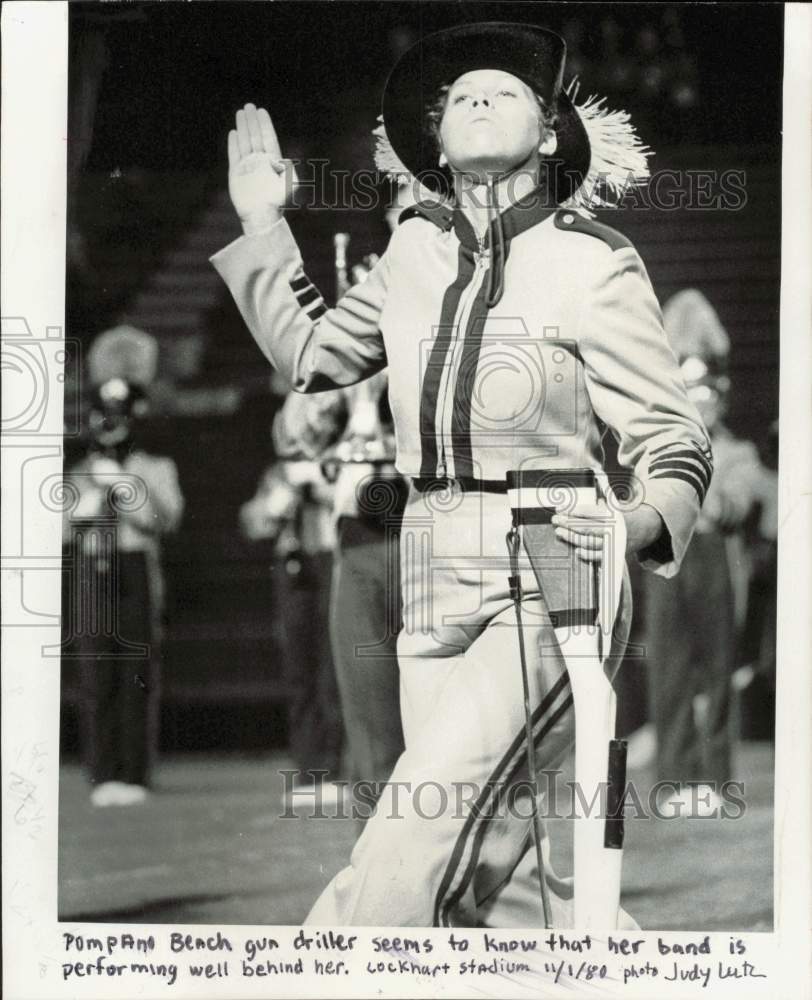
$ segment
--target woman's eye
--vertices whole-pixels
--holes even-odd
[[[454,97],[452,103],[454,104],[458,104],[465,100],[469,99],[469,94],[459,94]]]
[[[501,90],[497,92],[497,96],[507,96],[514,97],[516,96],[515,92],[508,90]]]

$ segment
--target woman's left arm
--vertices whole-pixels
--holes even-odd
[[[629,551],[635,551],[644,566],[667,578],[676,574],[692,534],[712,475],[712,455],[707,432],[695,407],[688,399],[679,368],[664,331],[660,309],[641,259],[633,248],[627,245],[611,251],[593,284],[582,318],[578,345],[584,362],[587,387],[595,413],[612,430],[619,442],[619,462],[635,472],[634,502],[626,513]]]

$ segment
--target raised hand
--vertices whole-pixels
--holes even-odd
[[[268,227],[281,218],[282,210],[290,198],[296,183],[295,171],[291,162],[283,159],[277,137],[267,110],[250,103],[236,113],[236,128],[230,131],[228,137],[229,179],[229,194],[246,233],[252,233]]]

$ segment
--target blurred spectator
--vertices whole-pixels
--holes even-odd
[[[390,57],[389,61],[392,65],[409,49],[413,46],[418,39],[418,37],[414,29],[406,25],[401,24],[394,27],[389,31],[388,37],[388,41]]]
[[[561,32],[567,46],[567,72],[570,77],[577,78],[588,77],[593,72],[585,53],[585,29],[583,20],[576,18],[571,18],[564,24]]]
[[[671,103],[680,110],[688,110],[697,106],[699,101],[698,82],[698,71],[695,57],[683,51],[676,56],[670,92]]]
[[[664,9],[661,20],[662,28],[665,44],[669,49],[682,49],[685,45],[685,38],[679,10],[674,7],[669,6]]]
[[[75,651],[79,664],[84,755],[92,787],[91,800],[95,806],[130,805],[145,800],[157,749],[160,681],[160,647],[165,589],[160,556],[161,536],[178,528],[184,505],[173,460],[149,454],[138,446],[137,427],[149,407],[143,387],[115,374],[93,388],[89,413],[87,454],[66,472],[67,492],[74,502],[65,519],[65,538],[71,570],[69,629],[64,652]],[[133,377],[148,376],[152,349],[146,336],[137,331],[103,339],[90,356],[91,377],[107,377],[117,368]]]
[[[635,88],[635,65],[623,49],[623,33],[621,27],[612,16],[603,19],[600,24],[600,34],[601,40],[600,49],[601,57],[599,74],[597,78],[597,87],[603,92],[610,94],[623,94]]]
[[[638,64],[639,80],[638,94],[645,100],[659,102],[669,75],[669,66],[661,51],[661,40],[658,32],[653,25],[647,24],[639,28],[635,42],[635,60]]]

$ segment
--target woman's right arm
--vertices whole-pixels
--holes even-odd
[[[237,114],[237,128],[229,134],[229,191],[245,234],[211,258],[212,263],[226,282],[245,321],[263,353],[298,392],[314,392],[355,384],[385,367],[386,358],[378,321],[387,293],[389,262],[385,254],[363,283],[352,287],[335,308],[328,310],[321,296],[304,271],[302,259],[282,212],[296,182],[290,163],[284,161],[267,111],[248,105]]]

